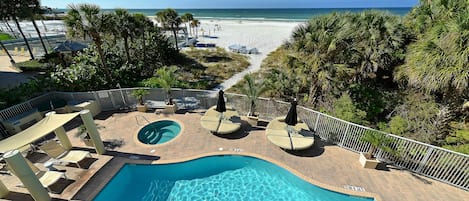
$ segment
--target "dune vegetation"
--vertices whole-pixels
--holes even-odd
[[[469,153],[469,107],[462,107],[469,99],[469,3],[464,0],[438,0],[436,1],[423,1],[406,16],[400,17],[381,12],[369,11],[361,13],[336,13],[312,18],[304,25],[297,27],[287,42],[269,56],[264,62],[260,73],[271,89],[263,95],[288,100],[296,96],[301,103],[345,120],[369,126],[398,135],[465,153]]]

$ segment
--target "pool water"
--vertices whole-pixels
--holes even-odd
[[[169,120],[163,120],[159,121],[153,122],[143,127],[138,133],[138,140],[143,143],[146,144],[161,144],[170,141],[180,133],[181,129],[180,125],[177,122]]]
[[[230,156],[211,156],[181,163],[157,165],[146,165],[126,164],[102,190],[93,200],[97,201],[132,200],[153,201],[158,200],[183,201],[205,200],[209,201],[254,200],[291,200],[300,201],[304,200],[325,201],[371,201],[371,198],[358,197],[331,191],[313,185],[303,180],[284,169],[271,163],[256,158],[243,156]]]

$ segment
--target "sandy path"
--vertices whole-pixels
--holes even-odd
[[[243,78],[243,76],[250,72],[255,72],[259,70],[261,63],[267,56],[271,52],[280,46],[284,41],[288,40],[293,30],[299,23],[295,22],[250,21],[213,20],[209,21],[201,21],[201,26],[197,34],[202,35],[200,30],[204,30],[203,34],[208,35],[210,29],[210,36],[214,36],[219,37],[215,39],[199,37],[199,41],[202,43],[214,43],[219,47],[227,49],[229,45],[236,44],[245,46],[249,49],[254,47],[259,50],[260,54],[254,55],[248,55],[249,59],[250,65],[247,69],[235,75],[214,88],[214,90],[222,89],[226,90],[234,85]],[[220,31],[214,30],[217,24],[221,28]]]

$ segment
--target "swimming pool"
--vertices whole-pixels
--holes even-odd
[[[170,120],[162,120],[154,122],[153,122],[145,126],[141,129],[139,131],[137,135],[139,141],[145,144],[161,144],[167,142],[171,140],[179,134],[181,130],[181,126],[177,122]]]
[[[154,165],[126,164],[121,169],[102,190],[93,201],[129,200],[170,200],[174,201],[183,200],[218,200],[222,201],[239,200],[304,200],[327,201],[371,201],[375,199],[348,195],[327,190],[311,184],[303,180],[284,169],[274,164],[253,157],[243,156],[228,155],[224,156],[211,156],[184,162],[171,164]]]

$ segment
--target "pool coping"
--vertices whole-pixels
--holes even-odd
[[[185,129],[185,128],[184,124],[180,121],[176,119],[168,118],[163,118],[161,119],[156,120],[158,121],[151,122],[145,125],[139,127],[137,131],[134,135],[133,137],[134,143],[140,146],[147,148],[152,148],[163,147],[166,145],[173,143],[178,140],[180,136],[184,135]],[[146,144],[142,142],[138,139],[138,134],[142,128],[152,123],[160,121],[166,121],[173,121],[179,124],[181,130],[180,130],[179,134],[169,141],[166,142],[161,144]]]
[[[205,157],[214,156],[230,155],[247,156],[261,159],[269,162],[279,166],[283,168],[302,179],[308,182],[321,188],[339,193],[355,196],[368,198],[372,198],[376,201],[382,201],[381,197],[377,193],[367,192],[355,191],[341,188],[316,181],[283,163],[265,156],[258,154],[247,152],[221,151],[217,152],[212,152],[200,154],[194,156],[178,159],[156,160],[150,164],[169,164],[185,162]]]

